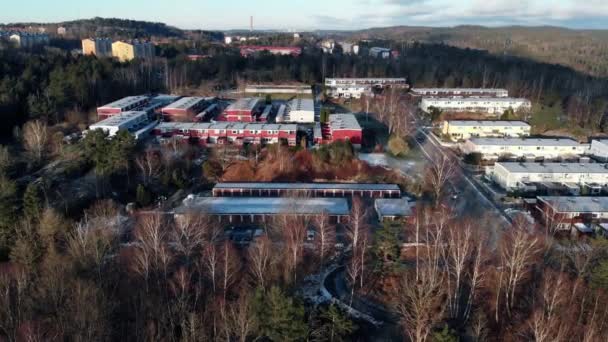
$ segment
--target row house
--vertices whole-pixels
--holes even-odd
[[[176,137],[190,140],[204,145],[211,144],[233,144],[237,145],[250,144],[270,144],[284,142],[291,146],[296,146],[297,130],[297,125],[291,124],[286,125],[280,124],[246,123],[230,123],[226,122],[214,123],[190,123],[166,122],[158,125],[152,133],[158,137],[165,138]]]

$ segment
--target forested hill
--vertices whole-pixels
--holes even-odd
[[[491,28],[476,26],[459,26],[451,28],[439,28],[397,26],[399,27],[375,28],[349,33],[350,38],[357,39],[381,39],[394,40],[399,42],[410,41],[441,43],[462,48],[466,48],[486,50],[494,54],[504,54],[529,58],[542,62],[565,65],[582,72],[596,76],[608,77],[608,30],[577,30],[555,27],[522,27],[518,26]]]
[[[103,18],[97,17],[90,19],[83,19],[51,24],[39,24],[29,23],[9,24],[13,27],[26,26],[48,26],[50,32],[55,31],[52,29],[58,26],[66,26],[72,34],[78,37],[99,36],[114,38],[141,38],[154,36],[159,37],[182,37],[183,31],[175,27],[169,26],[163,23],[113,18]]]

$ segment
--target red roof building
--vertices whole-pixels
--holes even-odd
[[[259,98],[242,98],[227,107],[224,112],[222,116],[220,121],[239,122],[255,122],[257,117],[261,114],[264,108],[264,102]]]
[[[105,105],[97,108],[97,113],[101,121],[107,118],[124,112],[135,111],[139,110],[143,108],[149,103],[150,99],[148,96],[130,96],[115,101]]]
[[[354,114],[334,114],[329,116],[329,121],[326,123],[321,125],[321,131],[315,133],[315,141],[318,143],[330,143],[338,141],[350,141],[355,146],[359,147],[362,142],[362,129],[357,120]]]
[[[201,97],[184,97],[173,103],[167,106],[162,109],[163,118],[167,121],[192,121],[196,115],[208,107],[213,99]]]

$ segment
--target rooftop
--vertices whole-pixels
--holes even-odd
[[[452,98],[448,98],[442,97],[444,98],[425,98],[421,101],[434,102],[458,102],[479,103],[502,102],[529,102],[529,100],[523,98],[501,97],[490,97],[486,98],[480,97]]]
[[[105,105],[99,108],[115,108],[119,109],[127,107],[138,103],[149,99],[149,97],[147,96],[128,96]]]
[[[573,197],[567,196],[548,196],[544,197],[538,197],[538,201],[544,202],[548,204],[557,211],[562,213],[567,212],[594,213],[599,212],[608,212],[608,197],[587,197],[577,196]]]
[[[184,97],[174,102],[164,108],[169,109],[182,109],[186,110],[191,108],[203,101],[206,101],[207,99],[203,97]]]
[[[475,126],[494,127],[498,126],[509,127],[531,127],[528,123],[521,121],[496,121],[486,120],[482,121],[472,120],[452,120],[446,122],[452,126],[469,126],[473,127]]]
[[[298,214],[303,215],[308,214],[313,215],[325,212],[331,215],[337,215],[344,216],[349,215],[349,208],[347,200],[342,198],[315,198],[311,199],[295,198],[253,198],[231,197],[200,197],[196,196],[187,198],[180,207],[175,209],[175,214],[184,214],[192,211],[196,211],[214,215],[258,215],[267,214],[271,215],[282,214]]]
[[[138,119],[143,116],[147,117],[147,113],[143,111],[127,111],[129,112],[124,112],[118,115],[112,116],[89,126],[93,131],[95,128],[106,127],[118,127],[123,125],[131,121]]]
[[[242,98],[231,104],[226,108],[226,111],[252,111],[258,104],[261,100],[260,98],[254,98]]]
[[[592,163],[539,163],[529,162],[525,163],[509,162],[497,162],[494,167],[502,166],[510,172],[513,173],[554,173],[585,174],[589,173],[602,174],[608,174],[608,169],[606,164]]]
[[[157,129],[164,130],[193,130],[216,129],[259,130],[282,130],[297,131],[297,124],[277,124],[255,123],[240,123],[236,122],[234,123],[228,122],[206,123],[169,122],[162,122],[157,127]]]
[[[379,216],[400,217],[406,217],[412,215],[412,203],[410,203],[408,198],[402,198],[398,199],[375,199],[375,207],[377,211]]]
[[[545,138],[473,138],[469,141],[475,145],[508,146],[566,146],[577,147],[582,146],[577,141],[570,139],[563,139],[555,138],[557,139]]]
[[[315,109],[314,101],[311,99],[304,99],[298,98],[296,99],[292,99],[287,105],[290,111],[314,111]]]
[[[261,189],[284,190],[352,190],[383,191],[400,191],[400,188],[394,184],[376,184],[354,183],[269,183],[271,182],[255,183],[240,182],[236,183],[218,183],[213,189]]]
[[[505,89],[497,88],[413,88],[412,91],[415,92],[466,92],[470,93],[473,92],[484,93],[488,93],[509,92]]]
[[[333,131],[340,130],[361,130],[361,127],[358,122],[354,114],[333,114],[329,116],[329,125]]]

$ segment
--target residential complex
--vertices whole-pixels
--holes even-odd
[[[130,41],[117,41],[112,44],[112,55],[120,61],[125,62],[130,61],[134,59],[142,59],[153,58],[155,54],[154,46],[151,42],[135,40]]]
[[[396,184],[374,184],[352,183],[218,183],[213,189],[213,196],[220,197],[307,197],[351,197],[358,196],[364,198],[401,198],[401,190]]]
[[[593,139],[591,142],[589,153],[591,155],[597,159],[603,162],[604,162],[608,161],[608,139]]]
[[[511,109],[515,111],[531,109],[531,103],[528,99],[501,97],[499,98],[423,98],[420,103],[420,108],[425,112],[430,112],[432,108],[436,108],[446,112],[473,112],[486,113],[492,115],[501,115],[507,110]]]
[[[453,140],[466,140],[475,137],[524,137],[530,135],[531,127],[530,125],[522,121],[487,121],[465,120],[452,120],[443,122],[441,131],[442,135],[447,136]]]
[[[605,164],[589,163],[536,163],[528,162],[524,163],[512,162],[498,162],[493,167],[489,167],[486,174],[505,190],[515,190],[525,188],[527,183],[541,182],[570,183],[582,185],[583,184],[596,184],[602,186],[608,185],[608,169]]]
[[[274,55],[286,55],[299,56],[302,52],[302,48],[298,47],[291,47],[269,46],[241,46],[240,51],[241,55],[245,57],[258,53],[263,52],[267,52]]]
[[[108,38],[90,38],[82,40],[82,49],[84,55],[94,55],[98,57],[112,57],[112,41]]]
[[[505,98],[509,97],[507,89],[481,88],[412,88],[410,93],[415,96],[446,98],[462,97],[491,98]]]
[[[547,196],[545,197],[538,197],[533,210],[533,214],[540,219],[542,223],[555,229],[571,229],[574,227],[585,232],[589,232],[591,224],[599,224],[608,222],[608,197],[593,197],[571,196]]]
[[[409,88],[405,78],[326,78],[325,81],[326,94],[330,97],[341,98],[359,98],[365,94],[369,95],[372,94],[373,89],[381,89],[389,87]]]
[[[253,123],[231,123],[227,122],[211,123],[188,123],[167,122],[159,124],[153,131],[153,134],[160,138],[164,138],[177,137],[183,139],[187,139],[202,145],[225,144],[233,144],[237,145],[250,144],[270,144],[284,142],[291,146],[296,146],[297,130],[297,125],[293,124],[275,124]]]
[[[107,118],[90,126],[88,130],[92,131],[100,129],[107,133],[110,136],[114,136],[120,131],[127,131],[133,134],[136,139],[140,139],[150,132],[158,122],[150,120],[147,112],[143,111],[130,111],[128,112],[124,112]]]
[[[257,118],[262,112],[265,105],[264,101],[260,98],[241,98],[227,107],[224,112],[222,116],[225,121],[234,122],[255,122]]]
[[[378,47],[373,47],[369,49],[369,53],[370,57],[387,59],[391,57],[392,51],[392,50],[388,48]]]
[[[100,119],[104,119],[111,116],[124,112],[138,110],[144,107],[149,104],[150,98],[147,96],[129,96],[110,103],[97,108],[97,113]]]
[[[210,105],[214,98],[194,97],[184,97],[162,108],[163,117],[165,121],[188,121],[192,122],[197,115]]]
[[[315,123],[315,107],[314,100],[308,99],[297,98],[288,102],[284,110],[280,110],[276,118],[276,122],[286,122],[309,123]]]
[[[568,139],[536,138],[472,138],[461,145],[462,152],[466,154],[473,153],[480,153],[484,159],[489,160],[504,157],[508,157],[542,159],[550,159],[583,155],[588,153],[589,145],[585,144],[581,144],[574,140]]]

